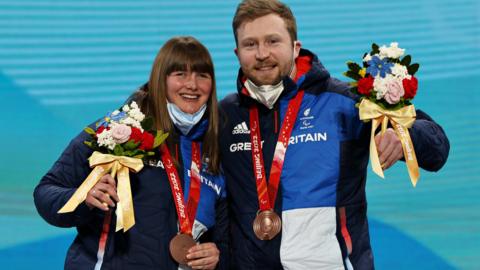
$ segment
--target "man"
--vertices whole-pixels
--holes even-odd
[[[233,22],[236,45],[235,51],[241,66],[237,82],[238,92],[228,96],[220,103],[225,121],[221,126],[220,139],[223,166],[230,198],[233,265],[238,269],[374,269],[373,258],[370,243],[366,210],[365,185],[368,165],[370,125],[359,120],[358,111],[354,106],[360,99],[349,91],[347,84],[332,78],[313,53],[302,48],[297,36],[295,18],[287,6],[277,1],[261,0],[246,0],[239,4]],[[423,112],[417,110],[417,118],[410,131],[420,167],[432,171],[440,169],[446,161],[449,149],[449,143],[441,127]],[[394,131],[390,128],[383,136],[377,135],[376,142],[384,170],[403,158],[402,146]]]

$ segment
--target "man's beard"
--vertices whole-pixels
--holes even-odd
[[[281,81],[283,76],[282,76],[279,74],[277,74],[279,75],[272,79],[258,79],[254,77],[249,78],[254,84],[258,86],[267,85],[273,85],[277,84]]]
[[[275,74],[274,78],[265,77],[259,76],[253,76],[254,73],[251,73],[249,78],[254,84],[258,86],[265,85],[275,85],[279,83],[285,76],[289,76],[292,68],[291,68],[293,63],[291,62],[287,63],[287,65],[283,67],[283,70],[281,69],[282,67],[276,62],[271,61],[267,61],[265,62],[258,63],[254,66],[254,70],[258,73],[259,72],[257,69],[267,66],[275,66],[272,68],[280,70],[279,71],[279,72]]]

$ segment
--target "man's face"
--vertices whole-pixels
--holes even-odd
[[[293,60],[297,57],[300,49],[300,43],[292,41],[286,27],[284,20],[279,16],[275,14],[270,14],[248,22],[242,23],[237,30],[237,37],[238,43],[236,53],[240,63],[243,73],[258,86],[265,85],[274,85],[278,83],[283,76],[289,76],[292,69]],[[294,75],[295,69],[292,73]]]

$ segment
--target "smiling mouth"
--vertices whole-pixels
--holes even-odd
[[[180,96],[184,99],[188,101],[195,101],[199,99],[200,95],[190,94],[180,94]]]
[[[255,67],[256,70],[261,71],[269,71],[275,68],[277,66],[275,65],[270,65],[268,66],[263,66]]]

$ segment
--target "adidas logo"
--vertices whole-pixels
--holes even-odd
[[[250,132],[246,124],[246,122],[243,122],[235,126],[232,132],[233,135],[238,134],[250,134]]]

